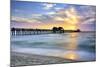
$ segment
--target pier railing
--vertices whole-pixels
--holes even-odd
[[[43,34],[47,34],[52,33],[52,30],[46,29],[24,29],[16,28],[12,28],[11,31],[11,35],[15,35],[13,36],[20,35],[32,35]]]

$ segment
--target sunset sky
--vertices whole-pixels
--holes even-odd
[[[17,1],[11,1],[11,27],[20,28],[30,28],[37,29],[35,28],[42,29],[51,29],[55,26],[56,27],[62,27],[66,30],[74,30],[79,29],[83,31],[95,31],[96,19],[96,15],[95,17],[96,13],[95,6],[78,5],[67,4],[61,3],[54,3],[38,2],[33,2]]]

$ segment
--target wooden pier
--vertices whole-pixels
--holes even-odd
[[[80,30],[79,29],[75,30],[65,30],[62,28],[61,27],[57,28],[54,27],[53,29],[32,29],[18,28],[11,28],[11,34],[12,36],[23,35],[32,35],[45,34],[58,33],[71,32],[80,32]]]
[[[17,28],[11,28],[11,35],[15,35],[13,36],[20,35],[32,35],[43,34],[47,34],[52,33],[52,30],[44,29],[29,29]]]

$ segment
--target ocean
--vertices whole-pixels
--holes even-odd
[[[15,36],[11,36],[11,52],[17,52],[29,54],[33,54],[47,56],[51,56],[58,57],[62,58],[69,59],[77,61],[94,61],[96,58],[96,40],[95,42],[96,38],[95,40],[96,37],[95,32],[72,32],[70,33],[54,34],[49,34],[33,35],[27,35]]]

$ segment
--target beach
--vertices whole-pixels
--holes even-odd
[[[11,59],[12,63],[11,61],[11,67],[25,66],[38,65],[52,64],[58,64],[65,63],[74,62],[74,61],[62,58],[50,56],[45,56],[32,54],[28,54],[15,52],[11,52]]]

